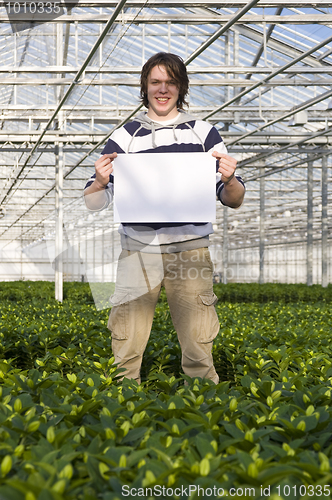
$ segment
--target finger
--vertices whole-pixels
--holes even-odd
[[[228,154],[220,153],[216,152],[218,151],[214,151],[212,154],[213,156],[219,160],[219,166],[223,166],[223,165],[227,166],[228,165],[235,168],[237,163],[237,160],[229,155]]]
[[[108,163],[112,161],[117,157],[117,153],[115,152],[111,154],[105,154],[100,157],[95,163],[95,164],[99,164]]]
[[[236,165],[228,165],[222,164],[221,166],[220,164],[218,170],[220,171],[233,173],[236,169]]]
[[[109,171],[113,169],[113,165],[112,161],[108,158],[106,158],[106,159],[99,163],[96,163],[95,166],[96,171],[99,172]]]
[[[234,172],[236,169],[236,162],[232,162],[220,161],[219,164],[219,169],[223,169],[221,170],[226,171]]]
[[[99,162],[96,162],[96,167],[102,168],[106,166],[112,165],[112,160],[110,158],[106,158],[102,160],[99,160]]]
[[[238,161],[234,158],[228,155],[227,155],[219,157],[219,161],[222,163],[231,164],[236,164],[237,162]]]
[[[116,152],[112,152],[114,153],[108,154],[110,153],[102,155],[101,158],[112,158],[112,159],[117,157],[117,153]]]
[[[236,162],[231,162],[223,160],[220,160],[219,163],[219,168],[221,168],[235,170],[236,166]]]
[[[220,161],[218,170],[220,171],[227,172],[231,172],[231,173],[235,171],[236,169],[236,163],[227,162],[223,161]]]
[[[222,153],[219,152],[215,150],[214,152],[213,150],[212,156],[216,157],[217,158],[226,158],[231,157],[228,154]]]

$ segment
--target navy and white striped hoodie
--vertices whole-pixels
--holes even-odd
[[[180,110],[178,117],[171,122],[156,122],[147,117],[145,112],[140,113],[133,121],[114,131],[103,150],[102,154],[117,152],[118,153],[152,153],[209,152],[217,151],[223,153],[228,152],[216,128],[204,121],[198,119]],[[193,249],[208,245],[208,235],[213,233],[212,223],[185,223],[144,223],[144,225],[135,223],[122,223],[119,228],[123,248],[130,249],[137,249],[142,245],[157,246],[162,249],[168,245],[173,245],[176,251]],[[108,201],[102,209],[106,208],[113,201],[114,183],[114,177],[110,174],[110,179],[105,189]],[[222,203],[221,194],[224,185],[221,181],[221,175],[218,171],[218,162],[216,162],[216,196]],[[87,183],[85,188],[92,184],[95,178],[95,173]],[[242,182],[241,177],[236,177]]]

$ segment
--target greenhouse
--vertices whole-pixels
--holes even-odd
[[[332,239],[331,234],[332,178],[332,1],[258,0],[118,0],[5,0],[0,8],[0,500],[134,500],[203,500],[230,497],[236,499],[304,500],[332,498],[332,341]],[[181,159],[173,160],[185,183],[198,190],[180,205],[185,217],[159,220],[149,200],[149,182],[141,182],[142,204],[150,211],[143,223],[164,223],[163,252],[142,250],[145,234],[138,215],[127,232],[116,201],[121,174],[96,179],[104,148],[137,122],[148,119],[155,124],[134,132],[130,142],[151,135],[154,148],[160,130],[173,136],[168,146],[181,145],[187,162],[195,133],[210,178],[197,159],[182,169]],[[163,64],[153,67],[147,77],[147,100],[150,105],[153,84],[168,91],[158,95],[154,119],[142,102],[142,66],[159,52],[177,57],[190,81],[184,110],[196,119],[179,123],[180,82]],[[177,264],[189,272],[180,293],[165,274],[150,281],[150,261],[178,256]],[[168,160],[174,152],[170,148],[152,167],[168,169],[159,191],[179,193]],[[111,202],[89,210],[84,189],[95,185]],[[138,259],[141,274],[127,272],[125,288],[121,283],[124,251]],[[216,161],[205,147],[212,132],[218,150],[216,187]],[[191,267],[183,256],[196,250],[203,263]],[[123,244],[142,230],[133,253]],[[196,132],[196,124],[209,133],[203,142]],[[148,178],[142,160],[136,179]],[[171,101],[177,117],[163,113]],[[152,70],[157,67],[161,78],[151,79]],[[127,154],[125,163],[144,155]],[[223,161],[234,167],[225,175]],[[166,243],[176,245],[169,256]],[[200,213],[214,214],[207,221]]]
[[[238,160],[237,171],[246,183],[245,203],[237,210],[229,210],[218,203],[211,248],[217,280],[224,282],[267,282],[321,284],[325,287],[331,280],[331,247],[329,213],[331,206],[330,120],[332,105],[329,68],[332,64],[330,2],[323,0],[313,8],[312,3],[290,1],[286,8],[281,1],[223,2],[164,2],[69,2],[61,5],[61,15],[34,22],[33,4],[23,17],[18,7],[2,7],[1,16],[1,197],[1,257],[0,280],[108,281],[113,279],[119,250],[119,238],[112,207],[94,216],[86,210],[82,195],[84,186],[104,145],[113,132],[141,110],[139,95],[139,74],[143,63],[158,50],[176,53],[185,61],[190,79],[189,112],[217,127],[231,155]],[[55,271],[55,253],[60,267]]]

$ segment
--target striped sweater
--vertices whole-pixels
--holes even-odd
[[[171,122],[155,122],[149,119],[143,111],[133,121],[114,131],[103,150],[102,154],[117,152],[118,153],[138,153],[211,152],[216,151],[227,154],[227,150],[216,128],[204,121],[196,119],[190,115],[181,111],[176,119]],[[197,248],[208,245],[208,235],[213,233],[212,223],[152,223],[148,224],[124,223],[119,226],[123,248],[134,249],[143,245],[163,247],[172,244],[176,250]],[[106,208],[113,201],[114,185],[114,178],[112,174],[106,187],[107,202],[102,209]],[[222,202],[221,196],[224,185],[221,181],[221,175],[218,171],[218,162],[216,162],[216,196]],[[85,189],[96,179],[94,173],[87,183]],[[236,177],[242,182],[241,177]]]

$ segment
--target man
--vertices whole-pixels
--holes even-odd
[[[212,286],[213,266],[208,249],[209,234],[213,233],[212,224],[208,223],[152,223],[143,225],[126,223],[120,225],[122,252],[120,256],[115,293],[111,300],[113,305],[110,315],[108,326],[112,333],[112,347],[116,363],[125,370],[124,376],[140,381],[140,369],[144,352],[150,333],[155,309],[162,285],[165,289],[172,319],[181,346],[183,371],[189,376],[207,378],[218,384],[219,379],[213,364],[212,353],[213,340],[219,332],[219,322],[214,306],[217,300]],[[141,98],[148,111],[142,113],[132,121],[114,132],[95,165],[95,173],[85,187],[85,199],[89,210],[102,210],[111,203],[113,195],[113,161],[119,153],[138,153],[210,152],[216,158],[217,168],[216,195],[223,204],[235,208],[239,207],[243,201],[245,189],[242,180],[235,176],[236,160],[230,157],[217,130],[209,124],[201,120],[197,120],[183,111],[189,84],[186,68],[181,58],[173,54],[160,52],[151,57],[142,68],[141,79]]]

